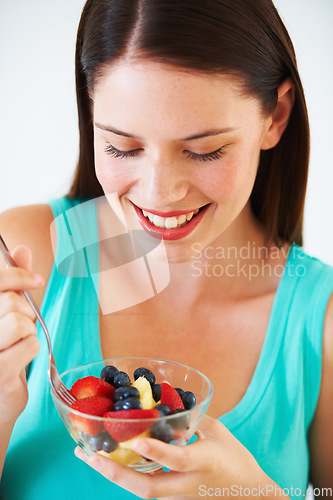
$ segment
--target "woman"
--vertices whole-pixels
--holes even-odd
[[[80,158],[69,197],[51,201],[49,205],[18,208],[1,215],[1,231],[21,269],[1,270],[1,451],[3,459],[10,439],[1,488],[3,498],[59,498],[89,497],[102,492],[113,498],[198,497],[226,494],[280,496],[283,490],[289,498],[305,493],[309,478],[316,488],[332,487],[333,460],[331,454],[333,439],[329,416],[333,413],[332,307],[333,270],[302,252],[302,218],[307,175],[309,139],[306,108],[291,41],[270,0],[172,1],[88,0],[83,11],[77,37],[76,74],[80,135]],[[97,456],[88,459],[75,451],[91,468],[76,460],[71,453],[73,446],[50,400],[46,379],[47,357],[45,342],[37,343],[33,313],[18,291],[31,288],[52,333],[55,358],[63,370],[92,359],[128,355],[163,357],[196,367],[210,378],[215,389],[212,402],[200,428],[200,440],[182,449],[152,440],[137,440],[136,451],[169,467],[173,472],[144,475]],[[116,214],[130,229],[143,229],[154,238],[163,240],[170,268],[170,284],[151,299],[132,305],[122,314],[104,314],[98,304],[91,281],[64,273],[54,264],[49,228],[53,220],[84,201],[117,192]],[[102,208],[88,213],[82,234],[107,230]],[[64,247],[67,233],[57,232],[57,253]],[[23,368],[29,363],[29,400]],[[107,251],[101,246],[98,256],[102,263]],[[22,243],[31,250],[16,246]]]

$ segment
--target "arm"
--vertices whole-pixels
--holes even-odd
[[[31,265],[31,269],[45,278],[44,286],[31,291],[34,298],[39,307],[40,307],[45,292],[47,281],[51,271],[53,262],[53,255],[50,234],[50,226],[53,220],[52,211],[48,205],[34,205],[12,208],[0,214],[0,232],[11,252],[17,245],[25,245],[30,248],[32,256]],[[0,271],[6,267],[1,255],[0,257]]]
[[[10,438],[15,422],[26,406],[28,395],[25,368],[38,353],[39,345],[35,337],[36,333],[35,316],[29,304],[19,291],[30,289],[39,305],[44,293],[47,280],[41,283],[36,282],[32,269],[47,278],[49,273],[51,249],[49,243],[49,250],[44,246],[47,242],[49,231],[44,235],[44,228],[49,228],[50,216],[50,210],[38,207],[24,207],[10,210],[0,216],[0,232],[11,251],[18,243],[24,243],[32,249],[32,254],[27,247],[16,248],[12,254],[20,269],[8,269],[0,256],[0,476],[1,474]],[[43,257],[40,252],[45,252]]]
[[[13,429],[14,423],[10,423],[6,424],[1,424],[0,427],[0,480],[4,464],[6,454],[9,443],[10,437]]]
[[[325,320],[323,336],[323,348],[322,377],[320,394],[316,411],[309,433],[310,461],[310,478],[314,488],[331,488],[333,491],[333,294],[328,304]],[[324,499],[325,493],[322,497]]]

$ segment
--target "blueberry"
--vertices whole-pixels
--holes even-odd
[[[130,397],[134,397],[139,398],[140,394],[137,388],[129,386],[130,387],[120,387],[116,389],[113,395],[113,401],[116,402],[120,400],[128,399]]]
[[[183,415],[176,418],[169,419],[169,423],[172,427],[172,428],[180,430],[185,430],[189,429],[190,417],[190,415],[191,414],[187,413]],[[175,414],[182,413],[186,411],[185,409],[178,409],[173,412],[173,416]]]
[[[154,384],[152,387],[152,392],[153,398],[157,403],[160,400],[161,396],[161,385],[159,384]]]
[[[136,380],[140,377],[142,376],[146,378],[149,381],[152,386],[154,385],[156,380],[155,377],[155,376],[152,371],[146,368],[142,367],[138,368],[134,371],[134,380]]]
[[[171,410],[170,410],[169,406],[168,406],[164,404],[159,404],[154,407],[159,410],[162,417],[163,416],[167,416],[171,414]]]
[[[130,397],[122,401],[123,405],[123,410],[142,409],[142,405],[138,398],[134,397]]]
[[[182,413],[188,410],[180,408],[179,408],[175,410],[174,410],[173,414]]]
[[[109,433],[105,432],[105,435],[103,440],[102,447],[103,451],[107,453],[111,453],[112,452],[117,448],[118,444],[110,435]]]
[[[196,398],[194,394],[190,391],[185,391],[181,396],[185,409],[190,409],[194,407],[196,403]]]
[[[124,388],[123,399],[134,398],[138,398],[140,397],[140,393],[138,389],[135,387],[133,387],[129,386],[131,387],[126,387]]]
[[[123,400],[119,400],[115,403],[114,407],[114,411],[126,410],[135,409],[142,409],[142,405],[138,398],[134,397],[130,397],[130,398]]]
[[[151,432],[151,437],[157,439],[158,439],[167,443],[170,443],[172,440],[174,435],[174,431],[172,427],[166,422],[167,421],[163,419],[161,420],[160,420],[152,426],[150,430]]]
[[[182,396],[182,395],[184,392],[184,390],[180,388],[176,388],[174,389],[178,392],[179,396],[183,397]]]
[[[116,402],[124,399],[123,395],[126,388],[127,387],[118,387],[114,392],[113,396],[113,400],[116,404]]]
[[[119,371],[119,373],[115,375],[113,383],[113,386],[117,388],[120,387],[129,387],[130,385],[130,379],[127,373],[123,372],[124,371]]]
[[[115,402],[114,406],[113,411],[118,411],[123,410],[123,400],[117,400],[119,401]]]
[[[100,376],[101,379],[113,385],[113,383],[115,375],[119,373],[119,371],[116,367],[111,365],[106,365],[102,370]]]
[[[98,434],[93,436],[92,436],[84,432],[82,433],[82,437],[84,441],[84,442],[90,449],[93,452],[101,451],[104,447],[104,441],[112,437],[105,431],[103,431]]]

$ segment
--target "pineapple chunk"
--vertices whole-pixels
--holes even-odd
[[[107,453],[102,450],[97,452],[98,453],[119,463],[123,465],[131,465],[136,463],[143,459],[142,458],[139,454],[134,451],[130,449],[126,449],[120,446],[118,446],[116,450],[110,453]]]
[[[132,383],[132,386],[136,387],[138,390],[140,394],[140,401],[142,405],[142,409],[152,409],[155,405],[156,404],[153,398],[152,393],[151,386],[149,382],[146,378],[142,376]]]
[[[147,430],[136,436],[126,441],[119,443],[119,446],[125,449],[132,450],[132,445],[135,439],[140,438],[150,437],[150,432],[148,428]]]
[[[98,453],[119,463],[123,465],[131,465],[138,462],[142,460],[142,456],[135,452],[132,448],[132,444],[134,440],[140,437],[150,437],[149,429],[148,429],[137,436],[126,441],[119,443],[117,449],[111,453],[107,453],[102,450],[97,452]]]

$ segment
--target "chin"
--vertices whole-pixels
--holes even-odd
[[[167,257],[168,262],[171,264],[182,263],[186,263],[192,261],[194,257],[194,253],[190,245],[176,245],[165,242],[165,246]]]

